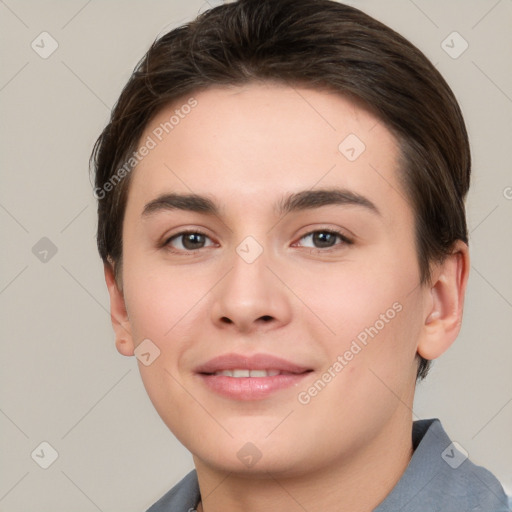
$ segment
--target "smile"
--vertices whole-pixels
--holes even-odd
[[[217,395],[237,401],[260,400],[276,395],[287,389],[303,385],[303,379],[313,371],[305,365],[287,360],[271,354],[245,354],[227,353],[212,359],[195,367],[195,373],[200,380],[202,386]]]
[[[254,377],[258,378],[265,377],[270,377],[278,375],[284,373],[279,370],[275,370],[237,369],[231,370],[223,370],[215,372],[213,375],[220,376],[220,375],[229,377],[240,378]]]

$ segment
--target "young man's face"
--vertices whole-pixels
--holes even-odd
[[[335,465],[408,424],[417,368],[415,357],[433,301],[429,288],[419,285],[420,275],[414,240],[414,214],[399,181],[397,141],[367,109],[337,95],[315,90],[274,85],[251,85],[233,88],[214,88],[194,95],[197,105],[167,134],[159,129],[188,98],[160,112],[146,129],[141,144],[150,136],[157,144],[133,171],[124,222],[122,284],[127,315],[126,336],[118,336],[117,347],[128,356],[146,338],[159,349],[160,355],[148,366],[138,362],[143,382],[156,409],[171,431],[202,463],[229,471],[270,471],[284,475]],[[200,195],[219,207],[215,214],[152,203],[167,194]],[[332,197],[317,206],[307,198],[321,190],[340,191],[337,202]],[[212,374],[220,370],[276,370],[269,376],[257,371],[252,377]],[[304,200],[280,211],[295,194],[304,194]],[[177,236],[187,230],[205,235]],[[251,469],[249,456],[258,457],[262,456]]]

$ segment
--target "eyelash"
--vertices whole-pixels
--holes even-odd
[[[303,235],[298,241],[305,239],[303,238],[309,237],[317,233],[320,233],[334,235],[340,239],[342,243],[340,244],[335,244],[334,246],[325,248],[317,248],[313,247],[308,249],[310,253],[330,253],[335,251],[340,250],[340,246],[353,244],[353,240],[349,238],[341,232],[333,229],[318,229],[309,232]]]
[[[308,248],[310,253],[329,253],[338,250],[340,245],[351,245],[355,242],[339,231],[331,229],[318,229],[309,232],[300,237],[299,241],[304,239],[317,233],[323,233],[337,236],[344,243],[340,244],[335,244],[334,246],[325,248]],[[191,229],[182,231],[172,236],[164,241],[163,246],[165,248],[171,253],[183,255],[184,254],[195,255],[203,248],[188,250],[176,250],[169,244],[174,240],[189,234],[195,234],[210,238],[207,234],[198,229]]]

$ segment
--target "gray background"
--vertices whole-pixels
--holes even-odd
[[[0,217],[3,251],[0,278],[0,298],[2,343],[0,389],[1,468],[0,511],[143,511],[193,467],[191,456],[172,436],[154,410],[141,383],[135,358],[124,358],[116,352],[110,323],[108,297],[95,244],[95,203],[88,171],[88,159],[92,146],[131,71],[156,36],[192,18],[210,5],[200,0],[130,1],[0,1],[0,33],[2,60],[0,81],[2,185],[0,193]],[[435,364],[427,380],[419,386],[414,409],[415,418],[440,417],[450,436],[465,448],[474,462],[488,467],[512,494],[512,382],[510,369],[512,314],[512,177],[510,159],[512,127],[512,0],[390,0],[348,1],[399,31],[426,53],[450,83],[464,111],[472,143],[474,162],[473,184],[468,203],[472,265],[463,328],[457,343]],[[58,49],[45,60],[30,46],[34,39],[40,52],[50,50],[50,40],[37,37],[45,30],[58,42]],[[46,470],[38,465],[49,461],[50,450],[37,448],[45,440],[58,452],[58,459]],[[457,36],[445,39],[456,30],[469,45],[466,51],[454,59],[465,43]],[[58,250],[53,256],[47,241],[39,241],[46,236]]]

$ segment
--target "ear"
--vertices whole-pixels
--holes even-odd
[[[455,243],[452,253],[440,264],[433,271],[424,313],[424,323],[417,349],[419,355],[428,360],[436,359],[448,349],[455,340],[460,331],[462,320],[465,292],[470,268],[468,246],[460,240]]]
[[[127,312],[123,293],[120,291],[115,279],[113,267],[108,263],[104,263],[104,269],[105,279],[110,298],[110,306],[111,320],[115,336],[115,342],[117,350],[124,356],[134,356],[134,345],[131,332],[131,328]]]

